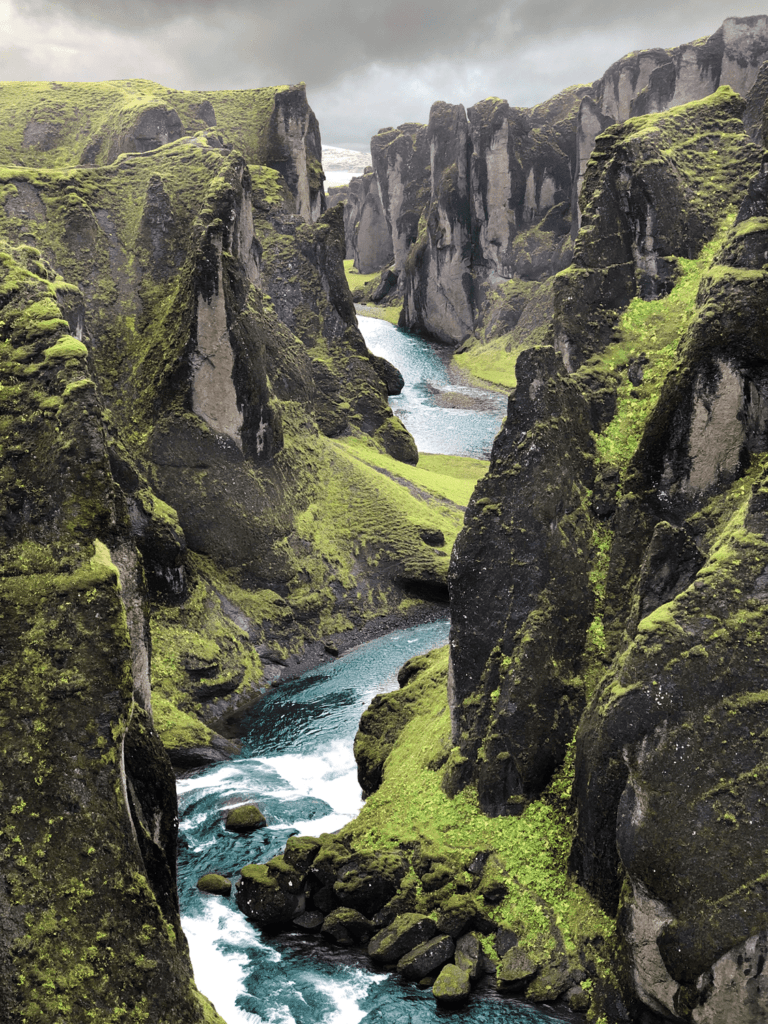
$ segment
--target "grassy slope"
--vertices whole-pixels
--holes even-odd
[[[518,818],[488,818],[478,810],[476,795],[470,788],[451,800],[441,789],[441,772],[434,769],[444,762],[450,747],[450,722],[445,683],[448,664],[448,647],[431,652],[428,666],[407,684],[409,697],[416,700],[416,714],[404,728],[386,762],[382,785],[368,800],[357,818],[342,831],[359,850],[388,850],[416,841],[427,858],[445,861],[455,878],[438,896],[443,904],[461,877],[462,867],[480,850],[493,850],[497,858],[493,868],[494,877],[514,886],[514,897],[494,906],[486,901],[485,910],[496,922],[519,933],[521,944],[537,962],[544,962],[556,949],[559,931],[565,954],[572,957],[589,946],[597,969],[611,970],[593,947],[611,942],[612,924],[589,895],[567,875],[567,860],[573,833],[568,807],[572,775],[570,757],[542,798],[529,806]],[[417,906],[425,913],[435,912],[436,894],[422,893],[414,878],[419,894]]]
[[[369,274],[360,274],[355,270],[353,259],[344,260],[344,268],[346,279],[355,302],[365,304],[365,309],[359,314],[389,321],[392,325],[397,325],[402,308],[402,300],[395,300],[395,304],[388,304],[376,305],[370,304],[370,296],[379,280],[381,272],[377,271]]]

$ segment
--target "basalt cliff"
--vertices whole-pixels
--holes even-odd
[[[768,18],[730,19],[714,37],[673,50],[627,56],[592,87],[572,89],[532,112],[514,111],[495,99],[464,110],[436,103],[428,126],[381,132],[371,147],[384,216],[397,194],[400,213],[388,221],[405,324],[487,355],[472,365],[514,374],[507,418],[494,444],[489,471],[476,487],[453,551],[449,579],[452,622],[449,648],[414,660],[401,669],[399,691],[376,698],[361,720],[355,748],[366,805],[357,819],[336,835],[291,840],[282,858],[244,869],[237,897],[243,911],[265,927],[300,927],[305,920],[337,943],[366,946],[370,957],[409,978],[432,977],[438,1000],[459,1003],[481,977],[534,1002],[558,1003],[601,1023],[759,1024],[768,1017],[768,910],[764,850],[768,841],[765,666],[768,655],[768,352],[764,327],[768,282],[768,157],[766,149]],[[414,236],[415,208],[383,173],[404,165],[406,155],[419,167],[430,191]],[[537,323],[527,334],[515,327],[528,315]],[[546,290],[533,318],[529,303]],[[509,344],[493,347],[493,330]]]
[[[342,264],[345,245],[341,207],[326,212],[318,125],[301,86],[222,93],[173,92],[146,81],[95,84],[7,83],[0,86],[0,484],[0,748],[0,1018],[6,1022],[219,1021],[195,988],[179,915],[175,876],[178,820],[172,767],[202,765],[231,755],[229,720],[290,665],[331,657],[369,621],[419,614],[447,598],[448,557],[421,534],[454,540],[463,510],[397,477],[419,459],[413,440],[386,404],[393,368],[370,355],[359,331]]]
[[[730,18],[712,36],[670,50],[655,49],[631,53],[615,63],[593,84],[574,87],[533,108],[513,108],[504,99],[488,98],[469,108],[440,102],[433,104],[427,125],[409,124],[383,129],[371,140],[372,171],[351,183],[345,218],[349,255],[360,273],[383,271],[378,296],[402,303],[402,327],[472,353],[464,363],[499,383],[514,384],[514,373],[502,374],[494,365],[505,351],[514,353],[541,340],[553,314],[554,276],[571,263],[575,238],[581,222],[579,199],[596,138],[609,126],[643,114],[659,112],[709,95],[725,84],[746,98],[745,124],[752,139],[757,141],[765,89],[757,81],[758,71],[768,55],[768,17]]]

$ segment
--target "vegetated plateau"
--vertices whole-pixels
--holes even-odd
[[[203,765],[232,753],[237,715],[282,673],[331,654],[369,623],[426,615],[451,592],[451,645],[405,665],[397,692],[376,699],[362,719],[355,747],[366,807],[340,834],[290,839],[283,856],[243,868],[236,901],[262,927],[311,927],[417,979],[434,974],[436,998],[459,1003],[481,973],[533,1001],[561,1002],[603,1024],[672,1020],[758,1024],[768,1017],[766,676],[768,575],[768,361],[764,329],[768,281],[768,173],[764,155],[768,17],[729,19],[714,36],[679,48],[629,54],[598,80],[524,112],[492,98],[469,109],[437,102],[427,124],[385,129],[372,139],[373,168],[326,212],[318,128],[302,87],[182,94],[147,82],[2,84],[0,151],[0,528],[0,739],[5,768],[0,786],[0,1016],[10,1022],[219,1021],[193,982],[175,891],[176,811],[172,767]],[[402,325],[453,346],[472,373],[515,388],[489,466],[466,505],[464,474],[445,461],[420,460],[412,439],[386,405],[394,370],[368,353],[357,326],[343,259],[353,260],[366,301],[398,309]]]

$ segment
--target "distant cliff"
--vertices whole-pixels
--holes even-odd
[[[358,200],[351,189],[346,227],[350,257],[363,258],[367,272],[391,266],[398,277],[398,289],[403,299],[403,326],[457,347],[468,344],[478,348],[503,336],[509,351],[539,340],[553,313],[552,277],[571,262],[573,241],[581,219],[579,199],[597,136],[612,124],[705,97],[726,84],[748,99],[768,50],[768,17],[730,18],[713,36],[677,48],[640,51],[622,58],[592,85],[575,87],[532,109],[512,108],[503,100],[487,99],[466,110],[460,105],[433,104],[428,126],[408,125],[383,130],[372,139],[373,179],[366,182],[364,200]],[[753,134],[759,127],[760,89],[745,115]],[[390,232],[391,253],[381,234],[384,219]],[[372,213],[361,219],[363,203]]]

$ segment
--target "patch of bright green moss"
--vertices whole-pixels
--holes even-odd
[[[497,905],[486,904],[484,910],[498,923],[519,932],[522,946],[540,960],[555,951],[553,924],[560,930],[567,954],[576,954],[586,941],[613,944],[614,925],[587,893],[568,876],[567,862],[575,826],[569,811],[573,769],[573,744],[566,761],[541,799],[530,804],[519,817],[488,818],[479,810],[476,792],[470,787],[451,800],[443,791],[441,766],[450,752],[450,722],[446,686],[448,648],[430,653],[428,667],[408,682],[409,696],[415,704],[415,714],[403,729],[385,763],[382,785],[366,802],[357,818],[340,833],[358,850],[393,850],[404,844],[417,843],[428,857],[465,865],[478,850],[493,850],[498,863],[498,876],[509,886],[508,896]],[[431,908],[427,893],[415,909],[428,912]],[[451,895],[446,887],[440,893],[441,903]]]
[[[362,438],[349,438],[342,442],[356,457],[396,478],[407,481],[432,494],[449,500],[460,508],[465,509],[477,483],[487,472],[489,463],[485,460],[459,456],[432,455],[421,453],[417,466],[411,466],[397,461],[375,449]]]
[[[161,693],[153,690],[152,701],[153,717],[156,730],[167,750],[174,750],[208,746],[213,735],[212,731],[193,715],[181,710]]]

